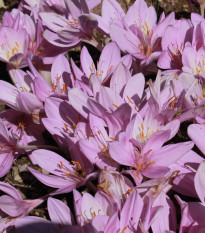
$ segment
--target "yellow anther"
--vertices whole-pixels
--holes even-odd
[[[64,82],[63,85],[63,89],[60,91],[61,93],[66,92],[66,86]]]
[[[112,64],[109,70],[111,71],[113,67],[113,66]]]
[[[172,51],[170,51],[173,56],[177,55]]]
[[[124,233],[127,228],[127,225],[126,228],[125,226],[121,232],[122,233]]]
[[[138,110],[136,106],[136,104],[134,108],[135,110],[136,111],[138,112]]]
[[[107,147],[106,146],[105,144],[102,150],[103,151],[105,151]]]
[[[74,130],[76,128],[76,124],[74,123],[72,123]]]
[[[198,100],[198,95],[196,93],[196,99],[192,102],[195,104]]]
[[[16,41],[15,43],[18,48],[19,46],[19,45]]]
[[[62,169],[63,165],[62,161],[60,161],[60,162],[60,166]]]
[[[63,83],[63,90],[62,88],[61,93],[66,92],[66,85],[67,84]]]
[[[36,47],[34,48],[37,55],[41,54],[40,53],[40,52]]]
[[[64,123],[65,130],[68,132],[68,128],[67,124]]]
[[[144,125],[142,123],[141,126],[142,130],[144,130]]]
[[[146,153],[148,154],[153,150],[151,149]]]
[[[130,103],[133,104],[135,103],[128,97],[130,96],[126,96]]]
[[[116,138],[110,137],[110,139],[114,141],[115,139],[116,141]]]
[[[145,20],[145,24],[147,31],[147,35],[149,35],[150,30],[148,26],[146,21]]]
[[[6,223],[10,222],[18,217],[11,217],[13,218],[9,218],[6,222]]]
[[[140,153],[136,147],[135,150],[140,157],[141,159],[143,157]]]
[[[141,180],[140,176],[136,173],[133,173],[133,175],[134,175],[140,180]]]
[[[8,50],[7,54],[7,58],[10,59],[10,54]]]
[[[196,71],[198,75],[200,72],[200,68],[199,70],[196,66]]]
[[[13,56],[15,53],[16,52],[18,52],[18,50],[15,46],[14,48],[13,46],[12,51]]]
[[[52,90],[55,90],[57,86],[56,84],[55,86],[53,82],[52,85]]]
[[[61,74],[57,79],[58,82],[61,78]]]
[[[114,107],[118,108],[120,107],[114,104],[112,104]]]
[[[74,164],[75,164],[80,168],[78,169],[82,169],[81,164],[77,161],[70,161]]]
[[[151,165],[157,162],[149,160],[148,160],[151,167],[153,166]]]
[[[64,172],[63,172],[69,179],[71,177],[70,173]]]
[[[66,23],[72,28],[73,26],[70,22]]]
[[[172,97],[168,99],[168,102],[174,98],[174,96],[172,96]]]
[[[180,47],[180,51],[182,51],[183,46],[183,42],[182,42]]]
[[[155,131],[152,131],[146,135],[148,136],[146,137],[150,137],[154,132]]]
[[[28,89],[27,88],[23,86],[23,88],[27,93],[28,91]]]
[[[132,191],[133,193],[133,188],[130,189],[125,193],[122,195],[127,195],[131,193]]]
[[[140,47],[143,45],[144,41],[145,40],[142,40],[139,46]]]

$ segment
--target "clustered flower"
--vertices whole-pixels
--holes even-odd
[[[205,19],[196,13],[191,13],[191,19],[175,19],[174,11],[166,16],[163,12],[158,20],[154,6],[148,7],[144,0],[136,0],[125,13],[116,0],[102,0],[101,15],[94,14],[90,11],[100,4],[100,0],[22,0],[18,8],[4,14],[0,29],[0,60],[7,63],[7,68],[13,84],[0,79],[0,100],[9,107],[0,113],[0,177],[4,177],[10,170],[14,162],[22,153],[27,154],[33,166],[28,166],[28,172],[46,186],[52,187],[52,191],[37,199],[31,200],[23,200],[19,192],[7,182],[0,182],[0,190],[7,195],[0,196],[0,232],[35,233],[142,233],[205,232],[205,150],[204,136],[205,132]],[[28,216],[29,212],[47,200],[47,209],[50,220],[34,216]],[[70,51],[81,44],[80,65],[76,64],[70,55]],[[73,200],[66,204],[60,200],[53,197],[59,194],[64,195],[72,192]],[[88,49],[88,43],[101,52],[98,61],[93,58]],[[93,35],[95,30],[107,37],[105,45],[98,42]],[[45,140],[44,133],[52,135],[53,143]],[[188,137],[179,137],[183,130]]]

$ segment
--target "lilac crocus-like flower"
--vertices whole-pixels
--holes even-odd
[[[81,1],[76,1],[75,3],[72,1],[66,1],[67,9],[68,7],[68,12],[65,16],[61,16],[55,13],[45,12],[40,13],[43,22],[49,29],[44,32],[44,37],[51,43],[59,47],[72,47],[80,43],[83,38],[90,39],[92,38],[93,29],[97,26],[97,22],[93,16],[89,15],[89,9],[87,4],[85,0]]]
[[[187,203],[183,201],[177,196],[176,197],[177,200],[180,205],[181,209],[182,215],[180,226],[180,232],[195,232],[195,231],[199,232],[203,232],[205,229],[204,219],[205,213],[205,191],[204,193],[205,188],[204,175],[205,175],[204,170],[205,172],[205,161],[203,161],[199,166],[195,175],[194,179],[194,183],[195,189],[199,198],[201,201],[201,203],[197,202],[189,202]]]
[[[16,31],[12,28],[7,27],[2,25],[0,28],[0,35],[1,33],[0,42],[0,60],[1,60],[8,63],[13,67],[18,68],[24,67],[28,64],[26,60],[29,46],[29,37],[25,29],[21,29],[17,31]]]
[[[118,24],[114,23],[110,25],[110,35],[112,40],[116,42],[122,51],[129,53],[135,57],[141,60],[141,65],[148,65],[158,58],[161,52],[161,39],[165,29],[169,25],[173,22],[174,18],[174,14],[171,14],[167,17],[162,16],[160,20],[157,25],[157,17],[156,12],[153,6],[148,7],[144,0],[139,0],[134,3],[129,9],[126,15],[123,20],[124,24],[124,27],[119,26]]]
[[[0,208],[1,212],[0,217],[0,230],[1,232],[8,227],[14,225],[15,222],[17,218],[20,218],[26,215],[33,209],[40,204],[45,200],[42,198],[31,200],[23,200],[19,192],[9,184],[2,182],[0,182],[0,190],[9,195],[2,195],[0,198],[0,204],[1,202]]]
[[[120,52],[119,48],[115,42],[111,42],[106,45],[102,51],[101,55],[97,64],[97,69],[95,66],[94,62],[91,57],[86,47],[83,47],[81,53],[81,65],[84,72],[89,79],[92,74],[96,74],[97,78],[102,84],[106,82],[111,75],[115,70],[119,63],[122,62],[129,68],[131,66],[131,62],[132,60],[130,55],[127,55],[121,58]]]
[[[30,158],[34,164],[38,164],[42,168],[46,170],[53,175],[47,175],[39,172],[34,169],[30,168],[29,167],[29,171],[39,180],[46,185],[51,187],[58,188],[53,194],[70,192],[77,187],[86,184],[87,181],[92,178],[95,178],[97,174],[95,173],[90,173],[93,168],[90,164],[81,164],[80,162],[76,161],[69,162],[65,159],[59,155],[53,152],[46,150],[35,150],[30,156]]]
[[[10,107],[18,111],[24,112],[24,113],[32,115],[33,119],[35,122],[39,122],[39,113],[42,108],[43,110],[43,103],[37,98],[35,94],[31,93],[33,92],[32,86],[33,82],[32,78],[27,75],[26,73],[21,70],[16,70],[15,83],[16,81],[16,87],[12,85],[7,82],[1,80],[0,83],[0,90],[1,88],[0,96],[0,100]]]
[[[103,191],[110,196],[112,200],[116,203],[117,203],[118,209],[121,210],[126,200],[126,196],[129,194],[133,187],[133,185],[128,178],[119,173],[119,172],[106,169],[107,170],[102,170],[99,176],[98,183],[99,181],[98,188],[98,189]]]
[[[200,150],[204,155],[205,153],[205,146],[203,140],[203,136],[205,132],[205,125],[203,124],[193,124],[188,127],[188,134],[189,136],[195,144]]]
[[[133,141],[133,145],[128,141],[129,136],[128,132],[124,132],[119,135],[119,141],[115,141],[111,144],[109,149],[111,157],[120,164],[133,167],[135,169],[127,171],[134,178],[136,183],[140,183],[142,180],[142,175],[151,178],[158,178],[164,176],[170,170],[168,166],[175,163],[178,159],[185,155],[189,151],[190,151],[193,146],[193,142],[188,142],[169,145],[161,147],[170,137],[170,130],[162,130],[152,134],[147,142],[140,152],[140,147],[138,142]],[[166,161],[164,159],[166,155]]]
[[[196,48],[192,47],[188,46],[190,47],[185,48],[182,56],[182,60],[183,66],[182,70],[185,72],[192,74],[197,78],[204,82],[205,76],[205,62],[204,58],[205,54],[205,48],[204,46],[200,48],[198,49],[200,50],[196,50]]]
[[[8,131],[4,124],[3,123],[1,119],[0,122],[0,162],[0,177],[3,177],[10,169],[13,163],[14,159],[16,159],[20,152],[23,152],[17,148],[17,139],[11,133],[11,131]]]
[[[36,144],[34,145],[41,144],[41,146],[44,142],[44,139],[42,135],[43,131],[46,130],[42,126],[42,124],[37,124],[33,122],[32,116],[15,110],[13,109],[8,109],[10,110],[3,111],[0,113],[0,117],[7,128],[9,128],[12,132],[14,134],[19,137],[18,142],[18,144],[23,145],[29,145]]]
[[[161,52],[157,65],[162,69],[168,69],[167,73],[168,72],[181,72],[182,66],[182,54],[184,49],[186,45],[186,43],[191,43],[192,38],[191,33],[191,31],[193,28],[190,21],[189,20],[181,19],[182,20],[177,20],[175,24],[171,26],[168,27],[165,31],[163,35],[161,43],[162,49],[162,54]]]
[[[115,23],[121,25],[122,25],[123,18],[125,15],[124,11],[120,5],[116,0],[103,0],[102,5],[102,13],[101,11],[102,16],[96,15],[98,14],[90,13],[97,19],[98,23],[98,30],[99,30],[108,35],[110,34],[110,24]]]
[[[30,217],[32,216],[17,219],[15,222],[15,227],[17,232],[22,232],[22,233],[30,231],[38,233],[43,233],[47,231],[53,231],[56,233],[60,233],[73,232],[77,233],[79,231],[75,231],[75,228],[72,227],[73,219],[73,217],[68,206],[66,204],[59,200],[49,197],[47,202],[48,204],[48,211],[51,222],[47,220],[37,217]]]
[[[82,226],[88,223],[92,223],[93,226],[99,231],[103,231],[110,217],[112,217],[116,210],[116,207],[108,195],[101,191],[97,192],[94,197],[90,194],[88,193],[84,193],[83,196],[76,190],[74,190],[74,204],[76,219],[77,223]],[[101,224],[98,223],[100,222]]]

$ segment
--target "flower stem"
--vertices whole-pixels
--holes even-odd
[[[30,150],[45,149],[50,150],[58,152],[62,152],[61,153],[63,152],[62,149],[59,148],[54,146],[46,145],[23,145],[17,144],[17,148],[26,150]]]
[[[98,191],[95,185],[90,181],[89,180],[86,184],[87,188],[89,188],[89,190],[95,193]]]
[[[104,50],[103,49],[103,48],[98,41],[93,38],[91,39],[83,39],[82,41],[89,44],[93,45],[95,47],[100,51]]]

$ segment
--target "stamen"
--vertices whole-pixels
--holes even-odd
[[[133,192],[134,189],[132,188],[130,189],[125,193],[122,195],[126,195],[125,196]]]
[[[118,108],[120,107],[114,104],[112,104],[114,107]]]
[[[10,59],[10,54],[8,50],[7,54],[7,58]]]
[[[116,141],[116,138],[110,137],[110,139],[114,141],[115,139]]]
[[[102,150],[103,151],[105,151],[107,147],[106,146],[105,144]]]
[[[58,82],[61,78],[61,74],[57,79]]]
[[[66,92],[66,85],[67,84],[63,83],[63,90],[62,88],[61,93]]]
[[[70,161],[74,164],[75,164],[80,168],[78,169],[82,169],[81,164],[77,161]]]
[[[124,233],[127,228],[127,225],[126,228],[125,226],[121,232],[122,233]]]
[[[55,90],[57,86],[56,84],[55,86],[53,82],[52,85],[52,90]]]
[[[140,157],[141,159],[143,157],[140,153],[136,147],[135,150]]]
[[[198,100],[198,95],[196,93],[196,99],[192,102],[195,104]]]
[[[18,217],[11,217],[13,218],[9,218],[6,222],[6,223],[10,222]]]
[[[146,21],[145,20],[145,24],[147,31],[147,35],[149,35],[150,30],[148,26]]]
[[[128,97],[130,96],[126,96],[130,103],[133,104],[135,103]]]
[[[63,172],[63,174],[65,174],[69,179],[71,176],[71,174],[66,172]]]
[[[201,73],[200,72],[200,68],[199,70],[197,66],[196,69],[197,74]]]
[[[136,173],[133,173],[133,175],[134,175],[140,180],[141,180],[140,176]]]
[[[65,130],[68,132],[68,125],[64,123]]]
[[[26,87],[23,86],[23,88],[27,93],[28,91],[26,88]]]
[[[151,165],[157,162],[149,160],[148,160],[151,167],[153,166]]]

